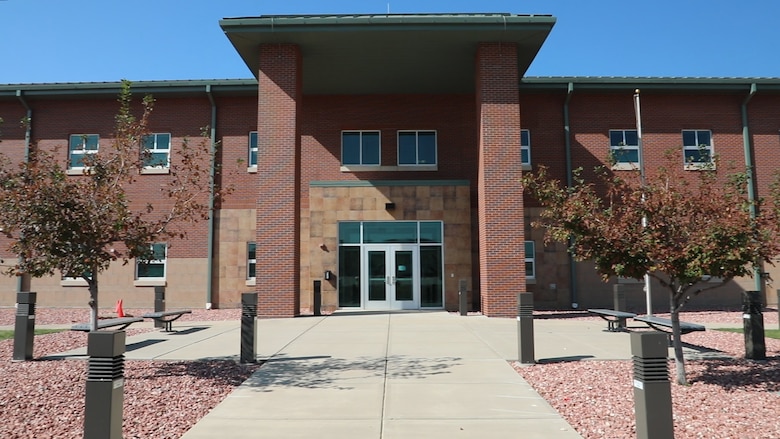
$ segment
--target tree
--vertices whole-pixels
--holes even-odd
[[[99,274],[116,261],[126,264],[135,259],[142,261],[151,257],[151,243],[186,237],[185,224],[208,218],[208,199],[211,190],[217,198],[226,192],[218,190],[212,191],[213,177],[210,168],[213,162],[213,151],[209,139],[205,135],[195,146],[186,140],[171,163],[167,183],[161,186],[157,195],[149,194],[148,199],[156,199],[155,203],[129,199],[126,190],[135,182],[151,155],[144,146],[149,118],[155,101],[150,95],[143,98],[140,118],[134,117],[130,82],[123,80],[119,100],[119,110],[115,118],[115,133],[112,145],[101,146],[96,153],[83,155],[84,175],[67,175],[65,165],[52,152],[33,149],[27,163],[15,163],[12,158],[0,155],[0,230],[11,239],[10,251],[19,256],[18,262],[5,270],[8,275],[40,277],[60,274],[86,280],[89,288],[92,330],[97,330]]]
[[[546,240],[566,242],[573,237],[570,249],[578,260],[592,260],[604,281],[614,276],[642,279],[646,273],[668,290],[677,382],[684,385],[686,381],[681,341],[679,313],[690,299],[707,290],[721,286],[732,278],[753,275],[753,265],[762,262],[771,263],[771,258],[780,252],[778,245],[777,204],[757,214],[751,214],[752,203],[747,196],[747,174],[731,171],[720,177],[715,165],[685,172],[679,159],[682,155],[679,149],[667,152],[666,165],[658,169],[643,183],[638,171],[617,175],[602,167],[595,169],[597,177],[592,183],[584,180],[581,168],[575,172],[574,182],[569,188],[548,177],[547,170],[542,166],[536,174],[527,174],[521,179],[525,189],[546,208],[534,225],[546,229]],[[714,278],[721,282],[702,282]]]

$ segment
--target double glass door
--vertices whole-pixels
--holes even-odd
[[[362,278],[364,283],[361,289],[364,293],[363,301],[365,309],[416,309],[420,308],[419,273],[419,247],[415,245],[393,244],[379,244],[375,245],[365,245],[362,249],[364,259]]]

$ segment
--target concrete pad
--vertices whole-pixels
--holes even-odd
[[[381,423],[376,420],[333,419],[329,420],[294,420],[242,419],[231,419],[223,421],[231,424],[230,428],[223,427],[221,422],[207,423],[198,423],[182,436],[182,439],[212,439],[216,438],[245,439],[295,439],[306,438],[329,439],[360,438],[381,438]]]
[[[381,438],[386,439],[500,439],[512,438],[535,439],[574,439],[582,437],[567,423],[559,419],[553,418],[501,420],[478,420],[465,418],[456,420],[431,419],[427,420],[409,420],[385,419]]]
[[[451,383],[456,384],[479,383],[510,383],[517,382],[517,373],[505,359],[497,359],[465,360],[458,357],[431,359],[408,357],[389,357],[387,363],[387,381],[400,380],[418,380],[427,383]]]

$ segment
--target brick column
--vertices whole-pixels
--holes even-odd
[[[481,309],[484,314],[491,317],[514,317],[517,313],[517,293],[526,292],[525,277],[523,195],[519,182],[521,171],[519,84],[516,45],[503,43],[481,43],[478,48],[476,59],[476,91],[479,138],[478,213]]]
[[[261,45],[260,52],[258,111],[258,173],[256,249],[257,253],[256,288],[258,295],[257,315],[269,317],[291,317],[300,313],[300,282],[299,269],[300,254],[299,211],[300,153],[299,118],[302,95],[301,87],[302,63],[298,46],[286,44]]]

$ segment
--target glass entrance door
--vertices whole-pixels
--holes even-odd
[[[364,293],[363,301],[365,309],[418,309],[420,301],[419,262],[419,249],[417,245],[389,244],[385,245],[363,245],[364,274],[361,276],[365,283],[361,289]]]

